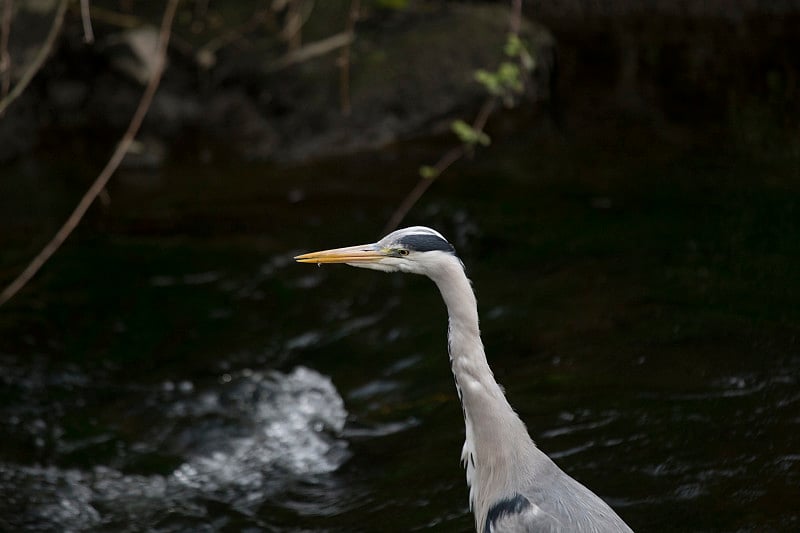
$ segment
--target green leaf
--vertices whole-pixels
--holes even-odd
[[[536,58],[531,54],[526,51],[520,56],[520,60],[523,67],[527,72],[531,72],[535,70],[537,66]]]
[[[474,74],[474,78],[486,88],[487,92],[493,95],[500,95],[503,91],[500,82],[496,74],[487,71],[483,69],[477,69]]]
[[[434,179],[438,177],[439,173],[435,167],[427,165],[424,165],[419,168],[419,175],[424,179]]]
[[[463,143],[471,145],[477,143],[477,134],[471,126],[464,121],[459,119],[452,122],[451,125],[451,129],[461,141]]]
[[[520,93],[524,88],[520,73],[520,69],[516,64],[508,62],[503,62],[498,69],[498,73],[497,75],[504,88]]]
[[[484,146],[488,146],[492,140],[485,132],[474,129],[473,127],[462,120],[456,120],[451,123],[451,130],[458,136],[462,143],[471,146],[478,144]]]
[[[531,72],[536,68],[537,64],[535,57],[524,44],[521,38],[517,35],[513,34],[509,34],[506,42],[504,46],[504,53],[510,58],[518,58],[521,65],[527,72]]]
[[[524,48],[521,40],[518,35],[512,33],[508,35],[507,40],[504,47],[504,51],[507,56],[511,57],[515,57],[519,56]]]

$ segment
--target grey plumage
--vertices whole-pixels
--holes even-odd
[[[527,487],[522,487],[515,497],[514,512],[500,513],[493,517],[491,507],[483,529],[484,533],[534,533],[583,532],[627,532],[631,530],[608,505],[588,489],[563,472],[549,458],[542,454],[542,470],[530,483]]]
[[[310,253],[296,257],[297,261],[311,263],[341,263],[388,272],[397,271],[424,275],[432,279],[439,289],[448,311],[448,347],[452,369],[465,420],[465,440],[462,457],[470,490],[470,505],[475,517],[476,532],[482,533],[549,533],[564,532],[587,533],[623,533],[632,531],[604,501],[565,473],[535,445],[522,422],[508,403],[487,362],[480,336],[476,301],[469,281],[452,245],[439,233],[429,228],[418,226],[395,231],[376,243]]]

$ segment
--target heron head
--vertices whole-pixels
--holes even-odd
[[[404,272],[432,276],[438,267],[445,262],[457,261],[454,248],[438,231],[422,226],[415,226],[394,231],[375,243],[334,249],[304,254],[294,258],[299,262],[320,264],[327,263],[344,263],[352,266],[388,272]]]

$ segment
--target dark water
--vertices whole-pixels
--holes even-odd
[[[111,205],[96,211],[36,280],[0,314],[0,529],[12,531],[469,531],[472,526],[459,456],[464,431],[445,352],[445,312],[432,284],[425,279],[335,267],[318,268],[290,261],[297,252],[374,240],[400,197],[412,186],[417,166],[434,158],[437,147],[422,142],[306,167],[280,168],[215,158],[202,165],[178,157],[159,173],[122,173],[111,190]],[[638,531],[796,531],[800,526],[800,289],[800,193],[797,144],[752,143],[714,130],[672,136],[629,125],[612,136],[595,131],[503,135],[475,160],[458,165],[433,187],[407,221],[437,227],[456,244],[478,291],[485,345],[496,374],[537,441],[565,470],[605,498]],[[84,169],[60,161],[18,168],[13,193],[4,194],[3,277],[7,279],[46,237],[79,193]]]

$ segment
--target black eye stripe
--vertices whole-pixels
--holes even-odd
[[[410,250],[421,252],[425,252],[438,250],[454,254],[455,250],[451,244],[438,236],[425,234],[413,234],[402,237],[398,242]]]

